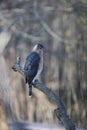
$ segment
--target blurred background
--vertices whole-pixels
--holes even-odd
[[[42,0],[44,1],[38,0],[14,0],[16,1],[8,0],[0,0],[0,125],[3,130],[7,129],[6,122],[13,120],[16,121],[24,121],[44,123],[51,124],[56,124],[61,123],[57,119],[54,113],[56,106],[52,101],[41,92],[33,87],[33,94],[31,99],[29,98],[28,93],[28,88],[23,77],[19,73],[15,73],[11,68],[15,62],[17,56],[21,56],[22,60],[21,66],[23,66],[27,55],[32,49],[35,44],[40,43],[44,45],[46,49],[46,53],[44,55],[44,69],[40,79],[46,86],[50,88],[59,95],[63,102],[66,108],[68,114],[77,127],[82,127],[87,128],[87,0]]]

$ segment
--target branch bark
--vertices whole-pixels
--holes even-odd
[[[65,125],[66,130],[76,130],[75,126],[72,122],[70,118],[68,116],[64,106],[59,96],[55,94],[52,90],[48,88],[43,84],[39,82],[37,81],[39,80],[36,80],[33,85],[33,86],[41,91],[51,99],[55,102],[58,108],[54,110],[54,114],[55,113],[57,117],[61,122],[62,123]],[[18,57],[16,62],[12,67],[13,70],[17,72],[17,71],[25,77],[26,73],[20,65],[21,61],[21,59],[22,58]]]

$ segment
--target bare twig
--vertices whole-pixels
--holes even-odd
[[[20,57],[17,57],[17,61],[16,62],[12,67],[12,68],[16,73],[18,71],[21,75],[25,76],[24,70],[23,69],[20,65],[21,59]]]
[[[65,108],[61,100],[58,95],[57,95],[50,89],[45,86],[41,83],[37,81],[35,81],[33,85],[33,86],[41,91],[51,99],[55,102],[58,107],[54,112],[55,112],[57,117],[65,126],[67,130],[75,130],[75,127],[72,122],[67,115]],[[26,76],[26,73],[20,65],[21,60],[20,57],[18,57],[16,62],[12,67],[13,70],[16,71],[17,71],[24,76]]]
[[[37,5],[37,0],[35,0],[34,3],[34,12],[36,17],[41,24],[42,26],[45,30],[45,31],[49,33],[49,35],[50,35],[59,42],[61,42],[61,40],[60,36],[59,36],[54,32],[52,30],[48,25],[41,17],[38,12]]]
[[[15,33],[22,36],[24,38],[25,38],[35,41],[45,40],[45,38],[40,36],[35,36],[31,34],[29,34],[23,31],[23,32],[18,30],[16,27],[12,27],[11,30]]]
[[[6,24],[6,26],[4,27],[4,31],[8,32],[9,31],[10,32],[10,31],[13,31],[15,34],[17,34],[17,35],[21,35],[23,38],[26,38],[33,41],[42,41],[45,40],[45,37],[42,37],[42,36],[35,36],[31,34],[26,33],[24,30],[23,31],[21,31],[14,26],[16,22],[19,20],[15,19],[13,21],[10,21],[8,19],[6,19],[5,15],[7,15],[7,13],[5,14],[4,13],[0,12],[0,18],[2,21],[5,21]],[[15,11],[23,11],[23,10],[15,10]],[[12,13],[11,14],[9,13],[10,17],[11,17]],[[14,12],[13,12],[14,13]]]

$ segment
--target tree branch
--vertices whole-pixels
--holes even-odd
[[[67,113],[63,104],[59,96],[55,94],[52,90],[48,88],[44,85],[36,80],[33,85],[33,86],[41,91],[51,99],[55,102],[58,107],[58,108],[54,110],[55,113],[58,119],[64,124],[66,129],[69,130],[75,130],[75,127],[71,120],[70,118],[69,120],[69,116],[68,118]],[[21,61],[21,59],[22,58],[18,57],[16,62],[12,67],[13,70],[17,72],[17,71],[25,77],[26,73],[20,65]]]
[[[31,34],[29,34],[23,31],[23,32],[18,30],[16,27],[12,27],[11,30],[16,34],[20,35],[24,38],[34,41],[38,41],[45,40],[45,37],[37,36],[35,36]]]

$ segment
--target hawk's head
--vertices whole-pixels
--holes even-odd
[[[33,51],[39,52],[44,51],[45,48],[44,47],[42,44],[36,44],[33,49]]]
[[[42,44],[38,44],[36,45],[38,49],[44,49],[44,46]]]

